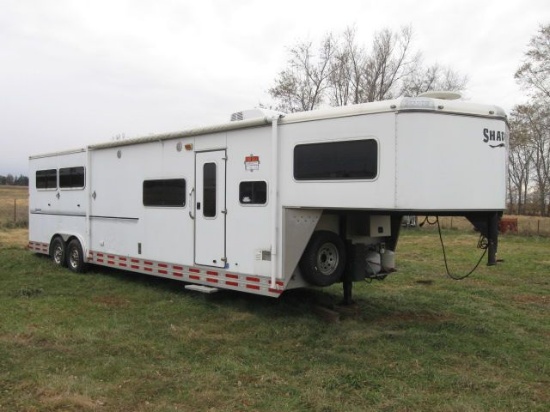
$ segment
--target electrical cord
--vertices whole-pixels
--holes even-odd
[[[488,242],[486,238],[481,234],[477,247],[485,250],[484,251],[476,264],[467,274],[460,276],[453,275],[449,270],[445,247],[443,239],[440,225],[438,217],[436,217],[436,220],[433,224],[437,224],[439,236],[442,248],[443,255],[446,272],[447,276],[454,280],[462,280],[470,276],[479,266],[481,262],[485,256],[488,248]],[[428,221],[429,225],[433,223],[431,223]]]

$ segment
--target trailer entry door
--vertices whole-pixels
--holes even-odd
[[[203,265],[218,267],[225,267],[226,259],[225,251],[226,203],[226,176],[226,158],[225,149],[216,151],[196,153],[196,167],[195,230],[195,263]]]

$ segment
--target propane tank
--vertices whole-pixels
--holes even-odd
[[[395,271],[395,252],[390,250],[385,250],[381,255],[381,266],[383,271],[386,272],[391,272]]]
[[[374,251],[368,251],[365,256],[366,264],[365,269],[367,277],[371,277],[375,276],[380,273],[382,268],[381,261],[381,256],[378,252]]]

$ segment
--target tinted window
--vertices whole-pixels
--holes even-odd
[[[84,167],[72,167],[68,168],[59,168],[59,182],[60,188],[83,188],[85,185],[85,180]]]
[[[185,207],[186,197],[186,184],[185,179],[161,179],[157,180],[147,180],[143,182],[143,202],[144,206],[182,207]]]
[[[265,181],[248,181],[246,182],[241,182],[239,186],[239,200],[241,204],[266,204],[267,200],[267,185]]]
[[[378,164],[378,144],[374,139],[299,145],[294,148],[294,178],[297,180],[340,180],[363,179],[372,179],[377,176]]]
[[[203,213],[204,217],[216,217],[216,205],[217,201],[216,196],[216,163],[205,163],[203,167]]]
[[[57,189],[57,173],[56,169],[49,169],[47,170],[40,170],[36,172],[36,189]]]

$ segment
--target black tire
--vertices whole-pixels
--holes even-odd
[[[313,234],[301,258],[299,265],[302,274],[305,280],[313,285],[320,286],[329,286],[339,281],[343,274],[346,264],[345,245],[341,238],[334,232],[326,231],[316,231]]]
[[[76,239],[72,239],[69,243],[67,249],[67,265],[70,270],[76,273],[81,273],[85,271],[86,265],[84,261],[83,251],[80,242]]]
[[[52,240],[50,247],[50,254],[51,258],[55,265],[63,267],[67,267],[66,252],[66,247],[65,243],[61,237],[57,236]]]

